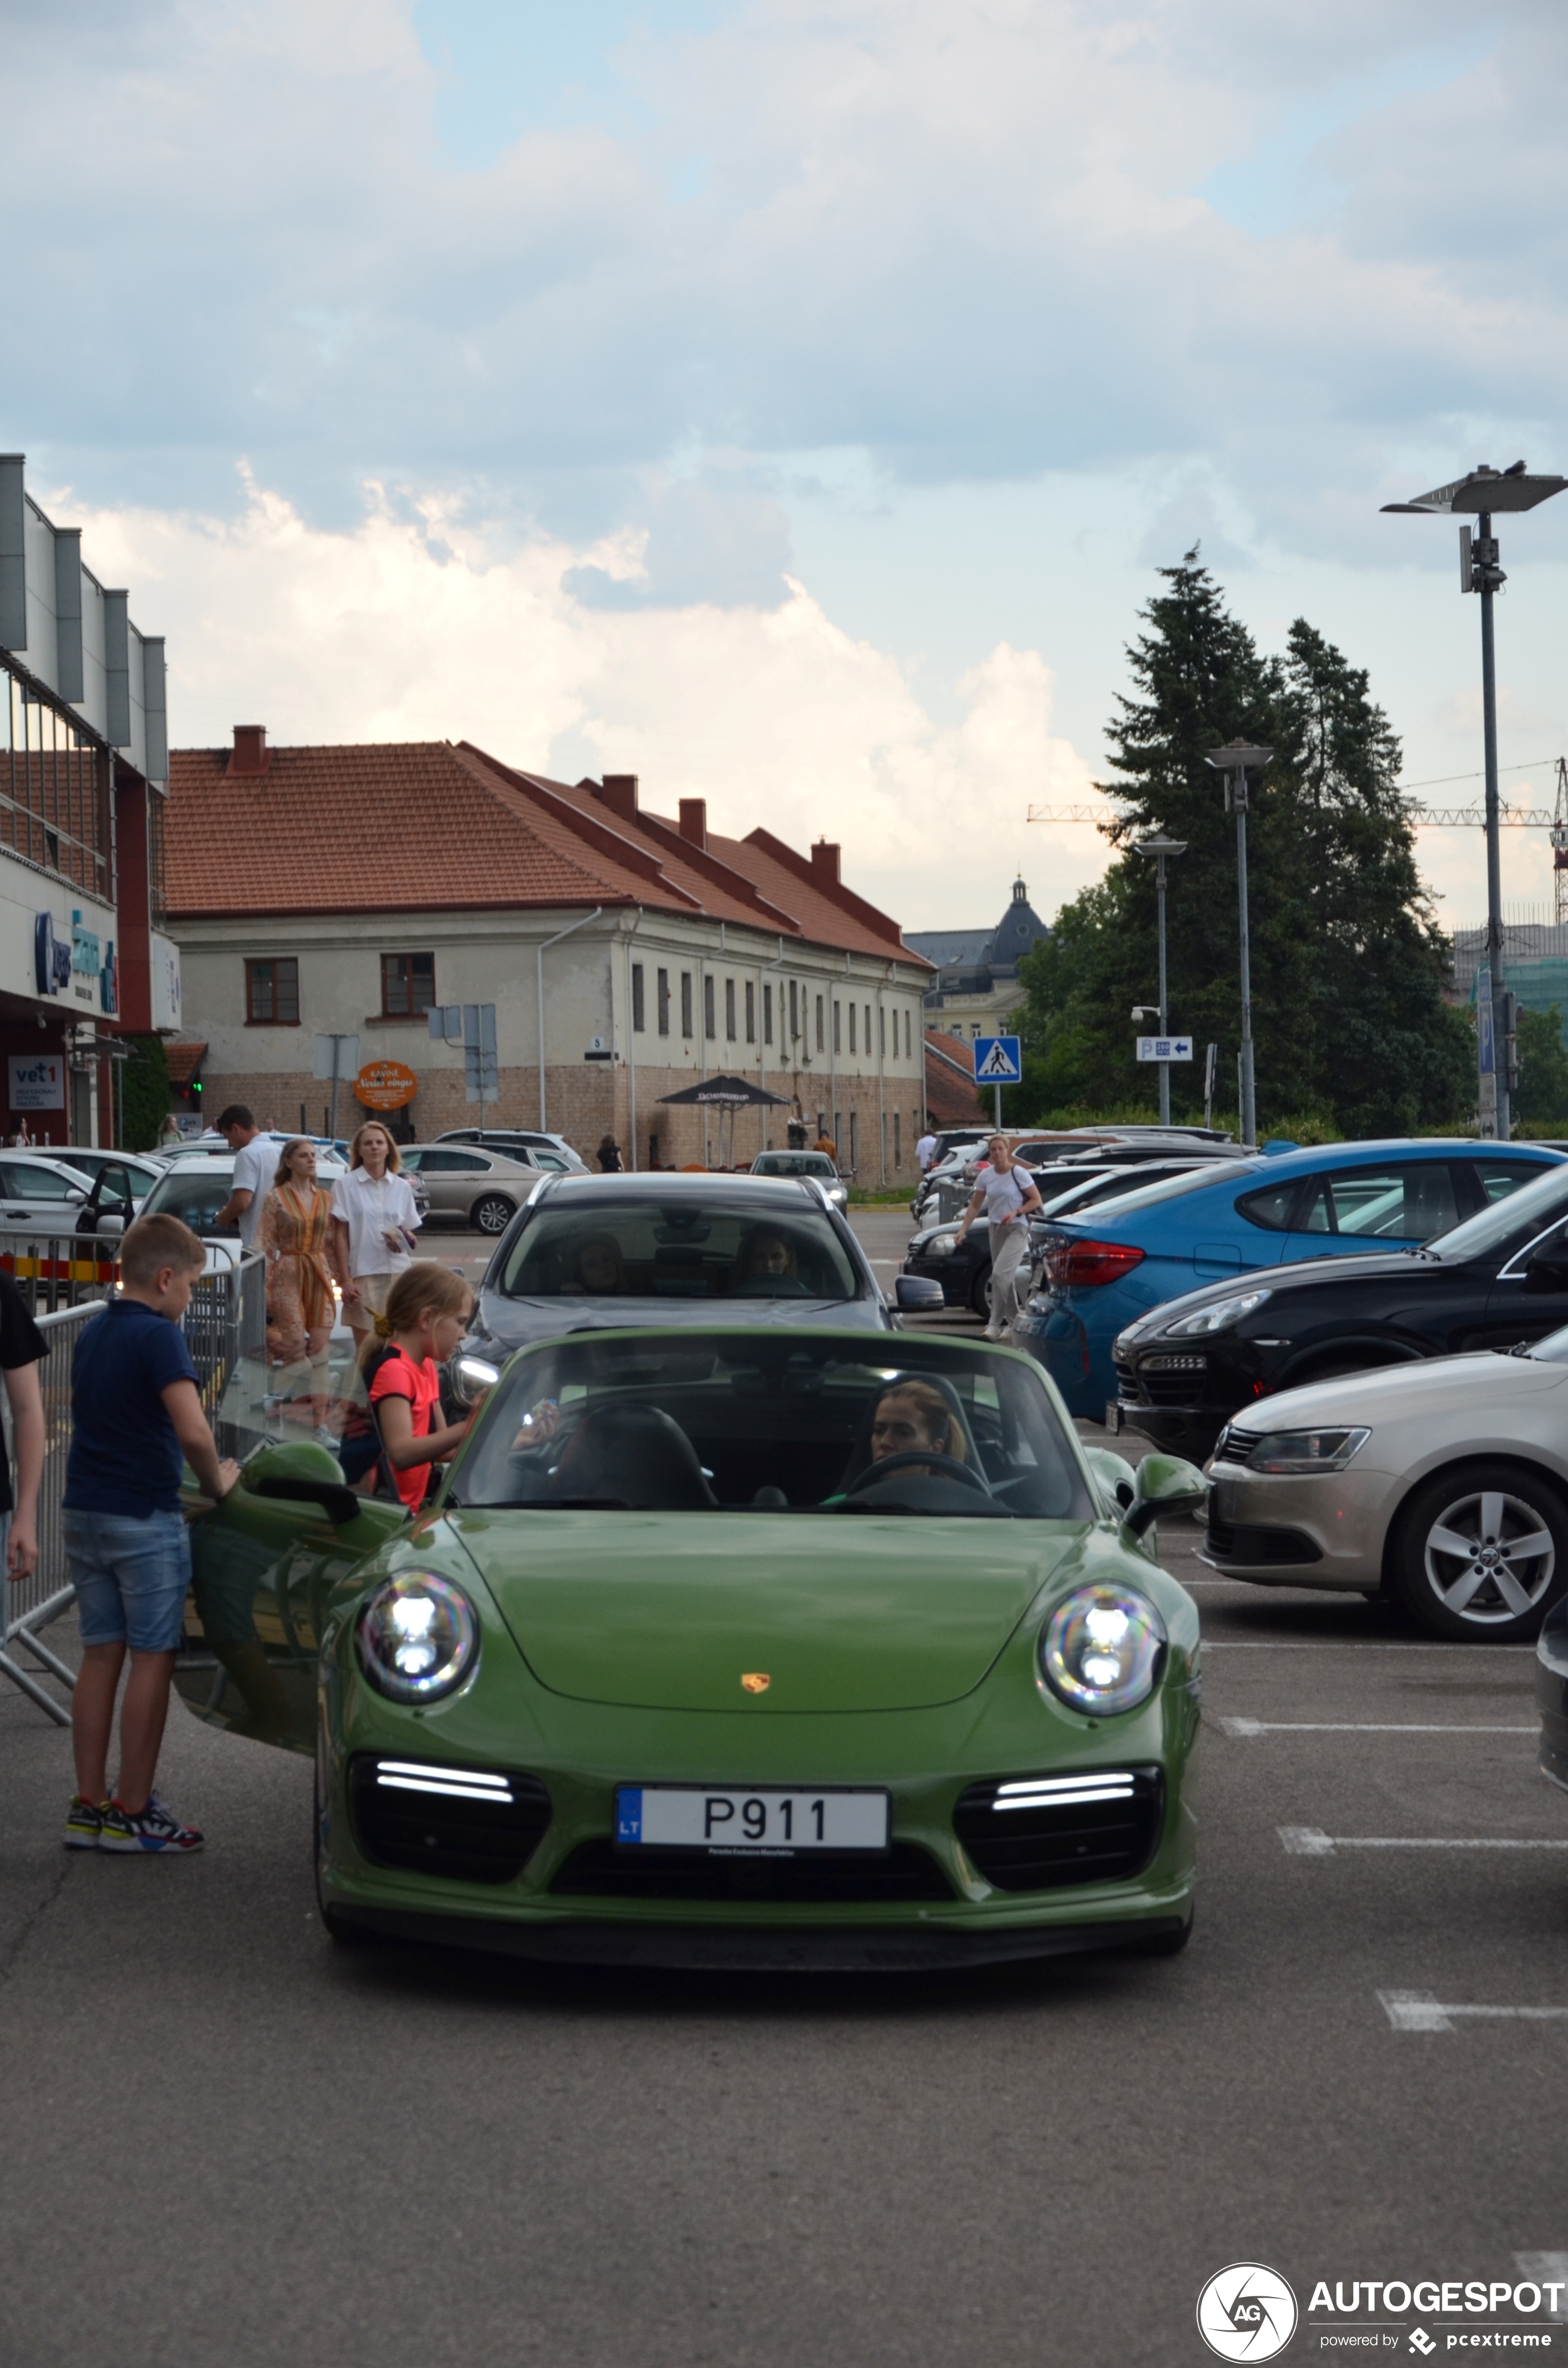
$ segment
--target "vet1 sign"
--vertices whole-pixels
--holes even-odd
[[[64,1079],[65,1062],[63,1054],[44,1053],[9,1056],[9,1088],[10,1107],[14,1112],[63,1110],[65,1106]]]

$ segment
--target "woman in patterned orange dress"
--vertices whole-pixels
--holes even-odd
[[[284,1359],[318,1360],[324,1355],[335,1312],[329,1257],[331,1194],[316,1182],[316,1151],[311,1141],[298,1137],[285,1144],[271,1190],[266,1197],[256,1234],[256,1245],[267,1260],[267,1299],[269,1331]]]

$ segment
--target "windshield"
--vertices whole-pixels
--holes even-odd
[[[762,1154],[754,1161],[751,1172],[756,1175],[792,1178],[810,1176],[835,1177],[836,1172],[828,1155],[806,1151],[780,1151]]]
[[[622,1510],[705,1510],[1092,1520],[1096,1512],[1076,1458],[1042,1384],[1030,1366],[937,1340],[889,1340],[898,1362],[875,1361],[843,1337],[745,1333],[580,1335],[519,1355],[486,1404],[453,1482],[452,1501],[469,1505]]]
[[[233,1224],[221,1227],[216,1223],[217,1213],[231,1198],[233,1188],[232,1160],[226,1160],[222,1167],[185,1165],[165,1175],[147,1195],[141,1214],[165,1213],[176,1216],[204,1238],[238,1238],[238,1226]]]
[[[1426,1251],[1438,1251],[1445,1261],[1458,1262],[1498,1252],[1517,1235],[1540,1229],[1568,1208],[1568,1163],[1558,1162],[1530,1183],[1427,1242]]]
[[[843,1302],[862,1296],[863,1285],[851,1258],[820,1201],[814,1212],[802,1194],[768,1193],[755,1186],[741,1195],[656,1195],[566,1187],[561,1197],[530,1211],[510,1250],[500,1286],[509,1298],[673,1299],[752,1302],[786,1299]]]
[[[1194,1170],[1165,1178],[1163,1181],[1131,1189],[1098,1201],[1094,1211],[1096,1226],[1108,1218],[1136,1212],[1190,1193],[1220,1185],[1239,1184],[1256,1173],[1256,1163],[1217,1160]]]

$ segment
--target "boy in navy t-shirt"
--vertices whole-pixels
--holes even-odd
[[[119,1295],[84,1326],[73,1363],[73,1431],[63,1499],[65,1547],[76,1594],[84,1653],[72,1702],[77,1792],[67,1816],[66,1846],[127,1852],[199,1850],[203,1837],[174,1816],[153,1790],[190,1575],[189,1542],[179,1491],[186,1460],[206,1495],[220,1498],[239,1476],[237,1463],[219,1460],[180,1323],[205,1260],[204,1245],[173,1215],[152,1214],[135,1222],[122,1238]],[[131,1664],[121,1714],[119,1792],[108,1798],[107,1761],[119,1678],[128,1648]]]

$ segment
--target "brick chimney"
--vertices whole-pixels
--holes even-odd
[[[267,726],[251,724],[233,726],[233,746],[226,769],[226,779],[262,779],[270,771],[273,753],[266,745]]]
[[[601,802],[621,819],[634,825],[638,819],[639,777],[635,775],[606,773],[598,794]]]
[[[693,845],[706,851],[707,842],[706,799],[691,799],[684,798],[679,801],[679,829],[681,837]]]
[[[811,846],[811,859],[813,870],[827,882],[836,885],[840,882],[840,844],[820,839]]]

